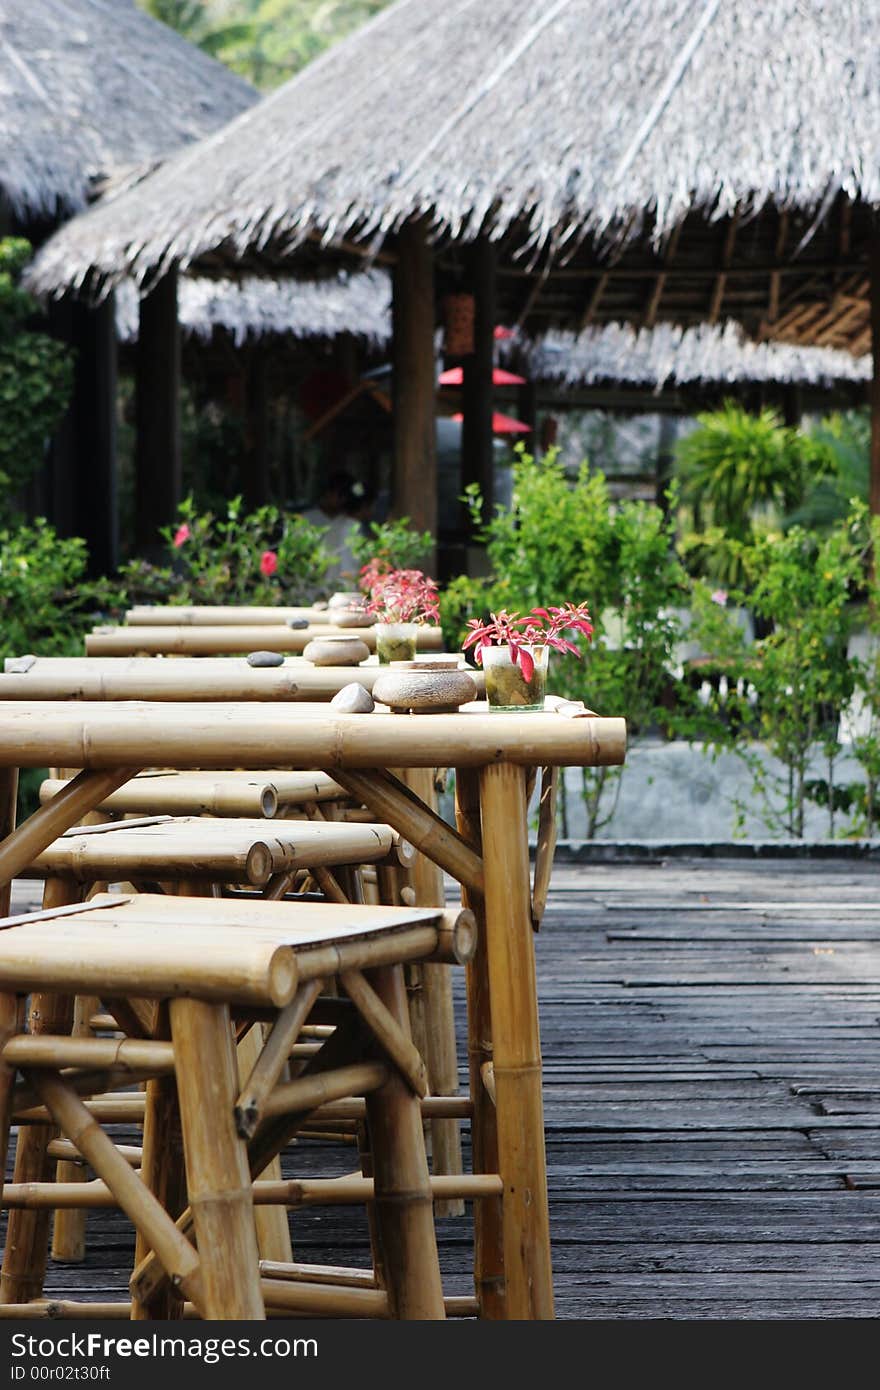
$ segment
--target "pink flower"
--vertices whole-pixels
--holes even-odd
[[[262,553],[259,566],[261,575],[266,578],[270,577],[276,572],[278,564],[277,553],[271,550],[267,550]]]
[[[191,536],[191,532],[188,524],[184,523],[178,527],[173,538],[173,546],[177,548],[181,547]]]
[[[728,592],[721,589],[717,589],[710,595],[711,601],[721,606],[725,606],[728,598]]]

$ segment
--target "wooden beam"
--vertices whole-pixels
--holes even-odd
[[[393,327],[393,435],[392,506],[395,516],[408,516],[416,529],[437,533],[437,481],[435,404],[436,393],[434,339],[435,318],[433,252],[423,222],[406,223],[399,233],[397,261],[393,273],[392,323]],[[426,566],[433,571],[435,561],[431,556]]]
[[[734,251],[739,219],[739,211],[737,208],[732,217],[725,238],[722,254],[722,271],[718,274],[713,289],[708,318],[709,323],[717,323],[722,306],[727,280],[727,273],[731,264]]]
[[[607,273],[603,273],[598,278],[589,295],[586,306],[579,325],[579,331],[583,331],[590,326],[599,307],[600,302],[607,286],[609,277]]]
[[[179,400],[181,347],[177,308],[177,271],[172,269],[140,303],[136,371],[135,516],[134,533],[136,546],[146,554],[161,552],[159,528],[173,522],[182,496],[182,480]]]
[[[494,444],[492,428],[493,402],[494,330],[496,314],[497,282],[497,249],[487,237],[480,237],[470,249],[470,284],[475,299],[474,352],[463,360],[463,376],[462,485],[479,484],[483,499],[483,518],[486,522],[494,513]]]
[[[679,223],[674,229],[670,236],[664,259],[665,267],[657,277],[646,308],[643,322],[646,328],[654,328],[660,303],[665,285],[669,267],[674,259],[683,224]]]

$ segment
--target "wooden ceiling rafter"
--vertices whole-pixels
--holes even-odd
[[[725,237],[722,252],[722,268],[714,282],[707,321],[711,324],[718,323],[727,281],[727,277],[734,253],[740,217],[740,212],[737,207],[732,216]]]
[[[658,274],[646,307],[643,319],[643,327],[650,328],[655,326],[661,300],[666,282],[667,268]],[[682,229],[684,224],[680,222],[673,231],[669,239],[664,258],[665,267],[670,267],[675,257]]]

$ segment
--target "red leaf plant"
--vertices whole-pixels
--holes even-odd
[[[175,532],[172,543],[175,548],[179,548],[191,538],[191,531],[188,523],[184,523],[179,526]]]
[[[475,658],[481,666],[484,647],[508,645],[512,662],[519,666],[526,681],[531,680],[534,670],[534,663],[529,647],[548,646],[558,651],[571,653],[579,657],[583,655],[576,644],[560,635],[567,631],[579,633],[591,640],[593,628],[586,602],[576,605],[568,603],[561,606],[539,607],[524,615],[502,609],[497,613],[491,613],[488,623],[476,618],[469,620],[467,625],[470,630],[463,644],[464,651],[476,646]]]
[[[439,595],[436,582],[419,570],[389,569],[380,561],[374,559],[360,571],[360,586],[369,596],[367,611],[376,614],[380,621],[388,623],[408,622],[418,624],[435,623],[439,621]]]

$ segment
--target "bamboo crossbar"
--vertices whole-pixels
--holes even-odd
[[[191,702],[187,704],[0,701],[0,766],[57,766],[113,769],[117,779],[99,795],[88,794],[79,813],[56,826],[30,857],[135,773],[118,770],[154,766],[159,756],[164,764],[180,768],[223,769],[231,766],[256,770],[283,766],[322,771],[335,778],[338,770],[395,767],[481,767],[502,763],[524,766],[603,766],[623,763],[625,750],[625,720],[618,718],[567,719],[555,713],[489,714],[476,707],[457,714],[413,715],[376,712],[370,715],[330,714],[326,704],[262,705],[257,720],[251,704]]]
[[[83,1100],[85,1108],[99,1124],[138,1124],[144,1120],[145,1098],[143,1093],[119,1092]],[[44,1105],[25,1104],[13,1109],[12,1119],[15,1124],[51,1124],[51,1116]],[[30,1092],[30,1088],[21,1087],[22,1091]]]
[[[383,1063],[356,1063],[333,1071],[304,1076],[278,1086],[268,1095],[262,1109],[262,1116],[268,1117],[297,1112],[310,1112],[328,1102],[344,1097],[362,1094],[377,1089],[388,1080],[388,1068]]]
[[[393,1064],[416,1096],[424,1097],[428,1090],[427,1069],[417,1049],[359,970],[342,972],[340,983],[389,1061]]]
[[[9,1039],[2,1049],[2,1056],[5,1061],[20,1068],[33,1067],[47,1067],[57,1069],[68,1067],[86,1067],[125,1071],[148,1071],[155,1074],[174,1071],[174,1050],[171,1043],[127,1038],[113,1039],[20,1035]]]
[[[128,1301],[110,1302],[84,1302],[56,1299],[43,1299],[23,1304],[0,1304],[0,1319],[55,1320],[130,1320],[132,1304]],[[464,1296],[451,1296],[444,1299],[446,1317],[475,1318],[479,1316],[479,1304],[475,1298]],[[182,1315],[185,1320],[199,1319],[200,1315],[192,1303],[183,1303]],[[271,1309],[267,1307],[267,1317],[286,1318],[289,1310],[280,1307]]]
[[[300,986],[294,998],[278,1015],[236,1103],[235,1114],[237,1129],[242,1138],[250,1138],[255,1131],[267,1099],[280,1077],[290,1055],[291,1049],[320,992],[323,981],[319,978]]]
[[[363,1288],[337,1287],[300,1281],[295,1282],[263,1278],[260,1282],[266,1307],[303,1315],[339,1318],[388,1318],[390,1314],[388,1294],[384,1290]]]
[[[82,1164],[85,1162],[70,1140],[56,1139],[49,1142],[47,1152],[50,1158]],[[135,1169],[141,1165],[143,1151],[141,1147],[116,1143],[116,1149]]]

